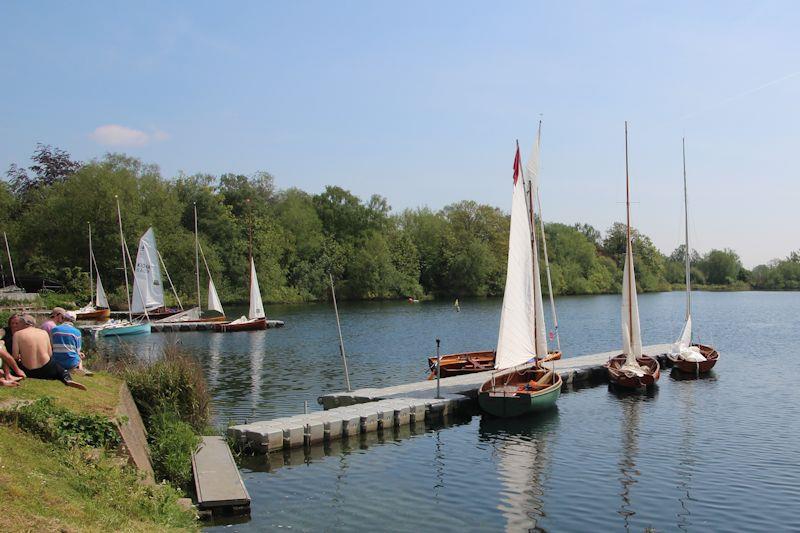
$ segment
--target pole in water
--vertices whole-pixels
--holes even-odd
[[[308,400],[304,400],[304,414],[308,414]]]
[[[342,358],[344,368],[347,391],[350,393],[351,389],[344,346],[339,317],[332,274],[329,271],[329,276],[336,319],[339,338],[340,351]]]
[[[440,393],[441,363],[440,344],[440,338],[436,338],[436,344],[437,366],[437,387],[436,398],[439,399],[441,398]]]

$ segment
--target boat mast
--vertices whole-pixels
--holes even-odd
[[[543,253],[545,262],[549,297],[556,341],[558,351],[561,351],[557,316],[552,286],[551,276],[544,223],[543,221],[541,201],[538,188],[538,179],[537,186],[536,195],[539,214]],[[540,119],[537,136],[537,152],[541,154],[541,130],[542,122]]]
[[[632,315],[632,296],[634,288],[633,281],[634,277],[632,255],[631,229],[630,228],[630,202],[629,179],[628,148],[628,124],[625,120],[625,162],[626,184],[626,216],[627,214],[626,231],[627,238],[626,247],[626,264],[630,256],[631,264],[627,265],[630,274],[628,280],[629,288],[628,300],[629,328],[628,333],[630,346],[633,351],[633,338]]]
[[[3,234],[9,263],[12,277],[12,282],[13,286],[16,286],[16,282],[13,264],[12,258],[11,257],[9,245],[6,233],[4,230]]]
[[[249,293],[252,294],[253,278],[253,270],[252,266],[253,264],[252,241],[252,214],[250,210],[250,198],[247,198],[246,200],[248,216],[248,231],[249,253],[249,259],[250,265],[248,265],[249,277]]]
[[[183,306],[172,281],[162,256],[160,252],[156,248],[156,252],[160,261],[162,267],[170,284],[173,294],[175,297],[179,307],[183,312]]]
[[[687,185],[686,168],[685,145],[685,138],[682,138],[683,166],[684,190],[685,231],[685,278],[687,298],[686,317],[687,321],[690,317],[691,311],[691,293],[690,270],[689,232],[688,231],[688,200]]]
[[[129,284],[127,272],[126,257],[126,249],[122,225],[120,208],[118,195],[115,195],[118,218],[118,221],[120,233],[122,257],[122,261],[124,274],[126,289],[126,295],[128,307],[129,321],[132,321],[131,301],[130,297]]]
[[[534,208],[532,198],[532,183],[529,182],[527,189],[528,189],[528,209],[530,225],[531,249],[534,251],[533,256],[534,261],[538,261],[538,255],[535,253],[538,248],[536,238],[535,223]],[[537,350],[538,340],[538,321],[540,318],[536,312],[534,312],[534,357],[536,365],[539,366]],[[536,272],[536,266],[534,263],[533,268],[533,276]],[[519,145],[517,140],[517,153],[519,153]]]
[[[194,229],[195,235],[196,269],[197,300],[198,310],[202,312],[201,295],[200,279],[199,268],[199,239],[198,234],[197,213],[196,202],[194,202]]]
[[[89,252],[89,267],[90,287],[90,305],[94,306],[94,292],[93,277],[94,273],[92,241],[91,224],[90,222],[87,222],[88,228]]]

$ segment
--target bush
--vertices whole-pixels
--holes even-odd
[[[2,413],[2,419],[46,441],[63,447],[88,446],[98,448],[112,449],[117,447],[121,440],[116,427],[113,422],[104,416],[92,414],[78,414],[56,405],[52,397],[42,397],[32,403],[16,407]]]
[[[177,486],[187,490],[192,479],[191,456],[201,440],[190,425],[178,419],[175,413],[165,412],[160,412],[152,415],[150,421],[148,440],[150,445],[151,457],[155,475],[159,479],[165,479]]]

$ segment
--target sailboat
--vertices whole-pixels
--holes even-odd
[[[267,320],[263,308],[263,304],[257,277],[252,251],[252,228],[250,228],[249,247],[250,277],[250,288],[249,301],[250,299],[248,314],[230,322],[215,325],[215,330],[222,332],[251,331],[258,330],[263,330],[267,328]]]
[[[133,296],[131,311],[135,316],[141,317],[146,315],[149,320],[156,320],[166,318],[176,314],[183,310],[182,308],[167,308],[165,305],[163,284],[161,270],[159,262],[163,263],[163,259],[157,249],[154,231],[152,226],[140,237],[134,273]],[[174,286],[172,290],[179,302]],[[169,276],[165,266],[165,273]]]
[[[705,373],[712,369],[720,357],[718,353],[713,347],[691,342],[692,334],[691,301],[690,251],[688,233],[688,200],[685,155],[685,138],[683,141],[684,210],[685,218],[685,279],[687,300],[686,309],[685,324],[680,337],[672,347],[671,352],[667,354],[668,359],[681,371],[689,373]]]
[[[557,350],[549,351],[547,356],[543,358],[543,362],[561,359],[560,340],[558,333],[558,325],[552,288],[549,260],[547,255],[547,251],[544,224],[541,214],[541,203],[538,191],[538,181],[541,139],[541,122],[540,120],[536,140],[524,172],[528,178],[528,185],[537,199],[539,208],[539,217],[544,256],[546,268],[551,308],[554,324],[555,337],[557,344]],[[495,366],[496,351],[476,351],[441,355],[441,377],[448,377],[458,375],[492,370]],[[428,365],[431,371],[429,379],[434,379],[437,374],[437,357],[428,357]],[[531,231],[536,231],[534,226]]]
[[[658,361],[654,358],[643,354],[633,258],[630,222],[630,205],[628,159],[628,134],[626,120],[625,125],[626,204],[627,224],[625,265],[623,271],[621,317],[623,344],[623,353],[612,358],[605,364],[610,382],[617,385],[628,388],[637,388],[654,384],[660,378],[660,367]]]
[[[130,266],[131,271],[135,272],[125,240],[122,225],[121,214],[118,197],[114,196],[117,198],[117,209],[122,255],[122,261],[126,290],[126,294],[128,306],[128,320],[111,320],[100,326],[90,329],[96,334],[100,336],[117,336],[148,333],[151,333],[151,326],[149,321],[144,321],[138,318],[134,319],[131,309],[131,305],[130,290],[128,276],[128,267]],[[134,287],[140,291],[138,296],[141,301],[144,301],[144,295],[141,295],[141,287]],[[145,317],[147,317],[147,309],[144,308]]]
[[[12,280],[12,285],[5,285],[5,276],[3,276],[3,286],[0,290],[0,295],[5,296],[9,296],[15,294],[26,293],[25,289],[17,286],[14,268],[12,258],[10,252],[10,248],[6,232],[4,230],[3,234]]]
[[[92,242],[91,224],[89,222],[88,226],[89,248],[89,264],[90,292],[91,298],[89,304],[75,311],[77,320],[89,320],[102,321],[110,318],[110,310],[106,295],[100,278],[99,271],[93,251]],[[95,274],[96,276],[96,286],[95,283]]]
[[[479,388],[478,399],[481,409],[494,416],[511,417],[541,411],[553,406],[560,395],[562,380],[558,373],[543,366],[541,359],[548,356],[547,337],[544,317],[532,194],[532,187],[528,187],[527,198],[520,163],[519,146],[517,146],[513,178],[514,183],[509,240],[508,265],[495,361],[495,373]]]

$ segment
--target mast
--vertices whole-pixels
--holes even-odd
[[[630,256],[631,264],[627,266],[631,269],[630,275],[628,280],[629,284],[628,303],[629,327],[628,333],[630,345],[633,346],[634,341],[633,336],[632,299],[633,290],[635,290],[634,281],[634,274],[632,268],[633,264],[631,246],[632,248],[630,221],[630,202],[629,179],[628,146],[628,122],[625,120],[625,162],[626,184],[626,212],[627,220],[626,225],[627,229],[626,256],[625,260],[628,261]]]
[[[118,195],[115,195],[118,218],[118,221],[120,233],[122,257],[122,261],[124,274],[126,289],[126,295],[128,307],[129,321],[132,321],[131,303],[129,287],[129,282],[127,273],[126,256],[126,249],[121,218],[121,214]]]
[[[545,262],[548,287],[548,291],[552,317],[553,319],[557,350],[561,351],[557,316],[551,278],[551,273],[547,248],[545,230],[542,212],[541,200],[538,187],[538,181],[537,179],[536,195],[539,212],[542,245]],[[541,132],[542,122],[540,119],[537,134],[537,153],[541,154]]]
[[[16,282],[13,264],[12,258],[11,257],[9,245],[6,233],[4,230],[3,234],[9,263],[12,277],[12,282],[13,286],[16,286]]]
[[[156,252],[160,261],[162,267],[170,284],[173,294],[175,297],[179,307],[183,312],[183,306],[172,281],[162,256],[160,252],[156,248]]]
[[[249,254],[249,263],[250,261],[249,270],[249,284],[250,292],[252,292],[253,278],[253,270],[252,266],[253,264],[252,241],[252,214],[250,210],[250,198],[247,198],[246,201],[248,213],[248,232]]]
[[[91,224],[90,222],[87,222],[88,228],[89,252],[89,266],[90,288],[90,300],[92,307],[94,304],[94,292],[93,277],[94,273],[92,241]]]
[[[683,168],[684,190],[685,233],[685,279],[687,296],[686,319],[688,320],[691,314],[691,293],[690,270],[690,257],[688,223],[688,202],[687,183],[686,168],[685,145],[685,138],[682,138]]]
[[[201,295],[200,279],[199,268],[199,239],[198,234],[197,213],[196,202],[194,202],[194,229],[195,235],[196,269],[197,300],[198,310],[202,312]]]

